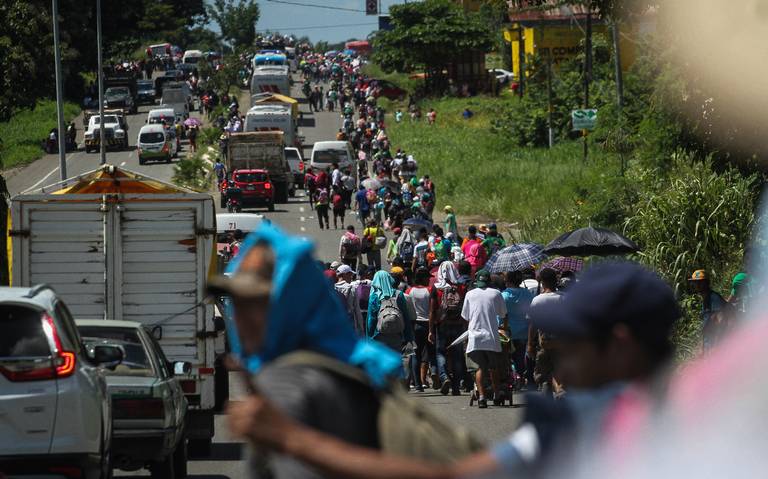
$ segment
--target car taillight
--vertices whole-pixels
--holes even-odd
[[[45,313],[41,319],[43,330],[49,340],[55,346],[55,351],[51,358],[38,358],[9,362],[0,365],[0,373],[12,382],[19,382],[45,380],[68,377],[74,373],[76,365],[76,357],[74,352],[64,350],[56,327],[53,318]]]
[[[169,144],[167,143],[165,143],[162,149],[162,152],[167,153],[169,150]]]
[[[162,399],[148,398],[146,399],[117,399],[113,400],[113,419],[162,419],[165,413],[165,409]]]
[[[272,188],[272,187],[271,183],[265,183],[264,186],[265,189],[268,190]]]

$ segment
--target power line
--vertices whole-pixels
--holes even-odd
[[[337,7],[326,5],[306,3],[286,1],[284,0],[266,0],[273,3],[278,3],[292,5],[309,7],[326,9],[347,11],[365,13],[365,10],[360,9],[356,9],[344,7]]]
[[[292,31],[303,30],[307,30],[321,28],[338,28],[360,26],[368,26],[379,25],[375,22],[373,23],[354,23],[350,24],[330,25],[324,25],[301,27],[297,27],[269,28],[261,30],[256,30],[260,33],[269,32]]]

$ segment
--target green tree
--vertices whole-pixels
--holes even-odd
[[[260,10],[258,4],[253,0],[214,0],[209,7],[208,12],[209,16],[218,24],[222,33],[222,37],[234,48],[242,48],[252,46],[256,38],[256,25],[260,16]]]
[[[393,5],[390,10],[393,29],[389,31],[380,31],[374,37],[374,49],[373,60],[386,71],[408,71],[422,67],[427,75],[429,89],[438,88],[445,83],[443,71],[450,63],[468,52],[476,50],[487,51],[492,47],[493,41],[491,30],[481,15],[474,13],[467,13],[455,3],[449,0],[425,0],[427,1]]]

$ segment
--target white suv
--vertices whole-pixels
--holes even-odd
[[[112,435],[111,406],[104,375],[100,367],[115,367],[122,360],[123,352],[117,345],[100,345],[87,354],[69,311],[49,286],[40,285],[30,288],[0,288],[0,476],[20,474],[52,474],[90,479],[105,479],[111,476],[110,448]]]

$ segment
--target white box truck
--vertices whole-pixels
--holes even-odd
[[[284,94],[285,95],[290,95],[290,74],[287,65],[263,65],[255,68],[251,80],[251,94],[267,92]]]
[[[21,194],[11,198],[12,286],[26,286],[47,283],[62,297],[76,319],[130,320],[144,323],[158,340],[169,361],[186,361],[192,364],[191,374],[178,377],[190,405],[186,425],[191,452],[205,456],[214,435],[214,409],[226,399],[222,384],[227,384],[227,373],[222,363],[224,351],[224,323],[214,316],[214,306],[206,298],[206,283],[209,272],[215,269],[216,224],[213,200],[210,195],[193,192],[108,165],[77,178],[33,192]]]
[[[301,148],[299,140],[298,129],[296,118],[293,114],[290,105],[277,103],[257,103],[247,111],[243,130],[244,132],[267,131],[282,131],[284,135],[285,146]]]

